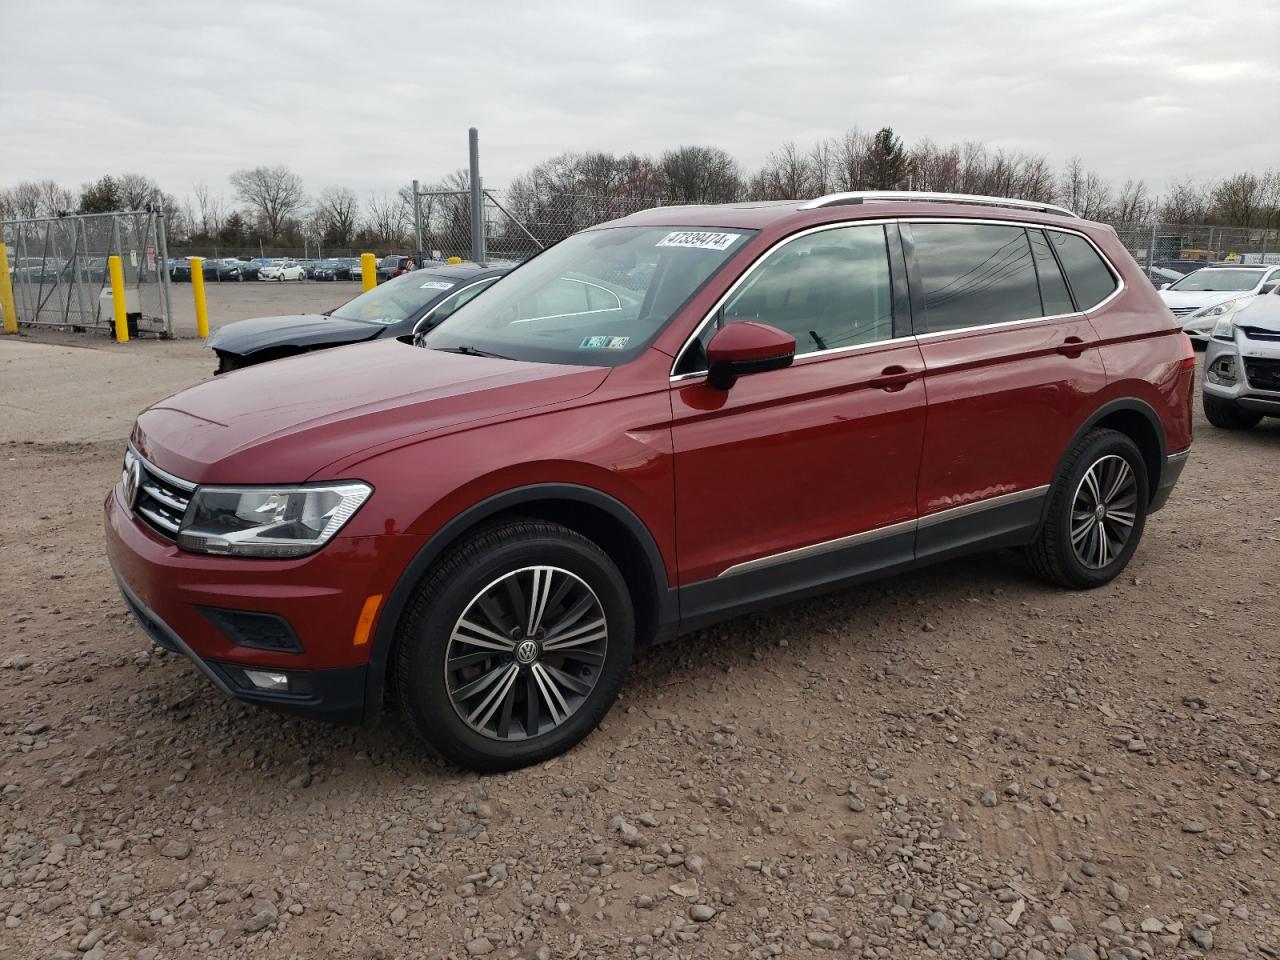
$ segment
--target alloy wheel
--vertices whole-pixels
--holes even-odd
[[[1137,516],[1138,483],[1132,467],[1123,457],[1112,454],[1100,458],[1087,470],[1076,490],[1071,509],[1071,543],[1077,558],[1084,566],[1096,570],[1108,566],[1122,553],[1131,536]]]
[[[594,591],[578,576],[557,566],[531,566],[512,571],[493,581],[475,595],[454,625],[446,652],[446,686],[454,711],[472,730],[494,740],[515,741],[543,734],[565,723],[583,704],[599,680],[606,655],[609,628],[603,608]]]

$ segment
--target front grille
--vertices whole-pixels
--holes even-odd
[[[1195,312],[1201,308],[1195,307],[1172,307],[1170,309],[1174,316],[1179,318],[1187,316]]]
[[[176,540],[179,529],[195,486],[158,469],[134,453],[139,471],[137,482],[137,491],[133,507],[135,513],[155,531],[170,540]]]
[[[1249,383],[1253,388],[1271,391],[1280,391],[1280,359],[1244,358],[1244,364],[1246,376]]]
[[[1261,341],[1280,342],[1280,331],[1269,330],[1257,327],[1239,326],[1238,328],[1243,332],[1246,338]]]

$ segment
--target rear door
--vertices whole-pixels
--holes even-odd
[[[917,555],[921,560],[960,550],[976,540],[1014,542],[1026,539],[1038,524],[1045,494],[1069,440],[1107,382],[1093,327],[1073,300],[1051,238],[1041,227],[997,221],[919,220],[903,224],[919,340],[926,371],[928,414],[919,485]],[[1063,233],[1062,239],[1073,256],[1087,239],[1077,233]]]
[[[691,626],[721,611],[911,561],[914,540],[915,492],[924,427],[923,361],[910,329],[910,307],[896,226],[880,223],[834,226],[802,233],[780,244],[749,269],[677,360],[672,385],[677,541],[682,619]],[[706,381],[705,346],[719,325],[744,320],[763,322],[792,333],[798,346],[795,361],[789,368],[741,377],[731,391],[716,390]]]

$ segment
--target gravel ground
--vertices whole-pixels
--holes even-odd
[[[769,957],[773,956],[1066,958],[1280,956],[1280,599],[1279,421],[1240,435],[1198,424],[1197,448],[1168,509],[1153,519],[1131,568],[1111,586],[1084,594],[1046,588],[1005,557],[966,560],[714,627],[643,655],[605,725],[566,757],[515,774],[481,777],[444,766],[394,722],[359,732],[281,717],[226,701],[184,661],[151,648],[120,602],[101,547],[100,499],[115,479],[130,418],[145,403],[208,372],[208,352],[193,342],[74,346],[0,340],[0,402],[7,424],[1,441],[0,732],[0,957],[17,958]]]
[[[317,313],[339,306],[358,295],[362,289],[359,281],[266,281],[220,282],[207,281],[205,285],[207,313],[211,329],[241,319],[282,314]],[[176,337],[194,337],[196,329],[194,303],[191,285],[187,283],[173,283],[171,287],[174,332]]]

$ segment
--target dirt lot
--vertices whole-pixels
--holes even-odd
[[[1237,435],[1198,424],[1198,445],[1170,506],[1152,520],[1131,569],[1111,586],[1088,594],[1050,590],[1003,557],[971,559],[726,624],[646,654],[604,726],[566,757],[513,775],[478,777],[441,765],[396,722],[357,732],[277,716],[227,702],[185,662],[151,648],[120,602],[101,547],[100,498],[117,477],[127,427],[140,407],[209,370],[207,351],[193,342],[68,346],[0,340],[0,558],[0,725],[6,750],[0,768],[0,957],[306,957],[1011,957],[1280,956],[1280,506],[1276,498],[1280,421]]]

